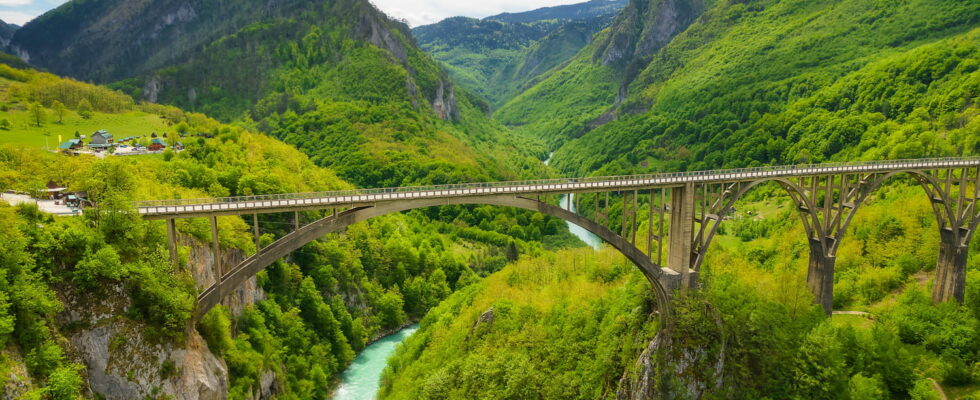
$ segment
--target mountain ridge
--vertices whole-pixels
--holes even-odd
[[[618,11],[628,3],[624,0],[594,0],[589,2],[539,9],[521,13],[501,14],[480,19],[464,17],[452,17],[434,24],[417,27],[412,30],[420,47],[442,63],[461,84],[487,100],[496,108],[530,86],[549,70],[565,63],[581,49],[590,43],[593,35],[610,24]]]

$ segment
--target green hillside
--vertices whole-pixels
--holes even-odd
[[[860,211],[852,231],[842,243],[835,281],[834,305],[837,309],[867,311],[868,315],[823,316],[806,285],[807,257],[805,234],[788,198],[762,193],[739,203],[739,214],[724,223],[702,271],[701,288],[686,298],[677,296],[669,340],[662,330],[648,283],[632,264],[608,246],[601,251],[562,251],[540,257],[524,257],[483,281],[454,294],[423,318],[420,330],[397,351],[384,375],[381,399],[537,398],[542,399],[586,398],[597,399],[633,398],[632,388],[647,387],[646,398],[939,399],[933,381],[952,399],[973,399],[980,394],[980,259],[970,259],[966,305],[932,305],[929,295],[930,278],[937,254],[936,229],[928,199],[917,187],[893,187],[878,195]],[[649,344],[659,346],[641,356]],[[980,239],[971,248],[980,250]]]
[[[569,173],[585,173],[613,164],[618,171],[637,170],[640,162],[649,160],[654,169],[665,169],[733,166],[827,160],[838,154],[852,157],[862,155],[856,144],[866,139],[864,150],[881,143],[873,157],[887,156],[892,149],[887,141],[866,132],[892,132],[892,124],[908,124],[916,107],[927,121],[952,120],[974,104],[976,72],[976,33],[978,6],[971,2],[942,1],[878,2],[734,2],[720,1],[709,5],[701,17],[633,72],[603,66],[595,48],[585,49],[570,65],[500,109],[496,119],[548,140],[552,146],[568,145],[555,155],[555,166]],[[582,82],[606,82],[593,95],[595,102],[578,102]],[[939,122],[929,130],[939,137],[955,126]],[[906,152],[905,156],[951,153],[933,148],[925,151]],[[831,132],[831,115],[844,130],[859,126],[851,132]],[[541,118],[555,114],[578,115],[577,119]],[[806,143],[810,155],[790,143]],[[883,82],[898,82],[898,88],[882,87]],[[957,149],[973,143],[955,143]],[[651,8],[663,3],[652,1]]]
[[[110,84],[138,99],[168,104],[246,126],[278,138],[303,150],[319,165],[335,169],[342,178],[364,187],[393,186],[412,183],[440,183],[537,176],[544,172],[534,160],[546,151],[530,138],[517,138],[485,116],[488,106],[455,85],[437,63],[416,47],[405,24],[391,20],[365,0],[345,0],[325,3],[302,0],[289,0],[274,6],[255,0],[227,5],[215,0],[144,2],[120,2],[112,0],[89,0],[68,3],[31,22],[16,33],[11,45],[33,65],[70,76]],[[123,25],[109,23],[120,18],[130,22]]]
[[[498,107],[529,87],[548,71],[566,62],[591,41],[593,35],[610,24],[614,16],[627,2],[621,1],[594,0],[589,2],[511,14],[503,14],[480,19],[461,17],[449,18],[438,23],[414,28],[412,32],[420,47],[446,66],[455,80],[478,95],[490,101],[494,107]]]
[[[44,398],[76,398],[87,391],[84,379],[90,373],[68,342],[89,328],[82,322],[70,322],[66,313],[87,318],[90,312],[108,312],[113,325],[165,346],[186,346],[197,291],[191,270],[191,246],[180,247],[181,267],[175,269],[168,260],[164,224],[140,220],[131,207],[132,200],[324,191],[353,188],[330,170],[324,169],[293,147],[262,134],[168,106],[133,102],[129,95],[44,73],[0,65],[0,182],[0,191],[34,191],[52,180],[74,191],[86,191],[101,209],[88,209],[83,217],[52,217],[31,206],[10,207],[0,200],[0,328],[0,369],[29,382],[9,392]],[[365,344],[383,332],[420,318],[451,293],[495,271],[520,253],[541,254],[544,243],[565,244],[573,242],[561,221],[487,207],[482,209],[430,210],[382,218],[350,228],[344,235],[331,235],[311,244],[260,274],[258,281],[267,298],[233,316],[226,307],[217,307],[197,327],[211,352],[228,364],[229,398],[251,398],[263,376],[274,374],[279,395],[297,398],[324,398],[337,383],[336,378]],[[87,134],[96,129],[109,129],[118,136],[156,134],[186,144],[186,150],[153,155],[99,158],[43,152],[45,133],[70,138],[78,130]],[[219,217],[219,240],[224,252],[255,253],[250,225],[239,217]],[[206,220],[178,220],[178,233],[203,249],[211,236]],[[288,232],[289,216],[264,214],[259,221],[265,246]],[[146,367],[159,385],[179,378],[165,364]],[[114,359],[129,357],[125,351],[139,351],[124,342],[105,350]],[[325,217],[323,212],[302,213],[305,222]],[[113,299],[94,305],[90,299]]]

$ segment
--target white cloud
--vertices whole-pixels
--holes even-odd
[[[464,16],[480,18],[505,12],[522,12],[544,7],[583,2],[587,0],[370,0],[378,7],[392,17],[407,20],[411,26],[416,26],[434,23],[446,18],[454,16]],[[22,25],[39,15],[67,1],[65,0],[0,0],[0,15],[0,19],[8,23]]]
[[[370,0],[378,7],[392,17],[407,20],[412,27],[416,26],[434,23],[446,18],[454,16],[465,16],[479,18],[499,14],[505,12],[518,12],[527,11],[539,8],[559,5],[580,3],[587,0],[462,0]]]
[[[0,20],[1,20],[9,24],[14,24],[23,26],[25,24],[36,17],[36,14],[32,14],[16,11],[4,11],[0,10]]]

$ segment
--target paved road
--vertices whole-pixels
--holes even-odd
[[[64,205],[55,204],[55,201],[45,200],[36,200],[26,195],[22,195],[6,193],[0,193],[0,200],[7,201],[10,205],[14,206],[25,203],[33,204],[37,204],[39,209],[44,212],[56,215],[68,216],[81,215],[80,211],[76,213],[75,210]]]
[[[357,190],[337,192],[307,193],[221,198],[168,200],[141,202],[137,204],[140,214],[147,218],[186,217],[217,213],[229,215],[292,208],[342,206],[414,199],[449,198],[510,194],[566,193],[583,191],[634,190],[644,188],[665,187],[686,184],[732,182],[838,174],[863,174],[868,173],[913,170],[935,170],[968,167],[980,167],[980,158],[957,158],[953,159],[936,159],[889,161],[801,166],[763,167],[746,169],[705,171],[636,176],[578,178],[515,182],[480,183],[456,185]]]

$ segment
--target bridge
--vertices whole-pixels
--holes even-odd
[[[146,201],[136,203],[139,214],[147,220],[166,220],[171,258],[177,260],[175,218],[210,218],[217,282],[199,295],[197,317],[204,314],[251,277],[277,260],[318,238],[374,217],[420,208],[447,205],[492,205],[530,210],[566,220],[588,230],[621,252],[641,270],[653,287],[660,308],[667,310],[671,293],[695,287],[704,257],[721,223],[734,212],[735,203],[759,185],[774,183],[784,189],[796,206],[808,236],[810,255],[807,282],[816,299],[826,312],[831,313],[836,252],[856,212],[876,190],[896,176],[908,176],[923,188],[931,203],[938,222],[940,245],[933,295],[934,302],[963,301],[969,243],[980,222],[980,158],[943,158],[767,167],[625,176],[482,183],[217,198]],[[235,266],[220,266],[216,216],[250,216],[258,252]],[[258,214],[293,213],[293,231],[264,248],[259,247]],[[571,203],[571,194],[591,194],[592,216],[586,217],[557,204],[560,197]],[[301,226],[299,211],[326,211],[327,217]],[[638,232],[638,210],[649,210],[646,232]],[[610,209],[614,204],[622,206],[617,219],[612,219]]]

